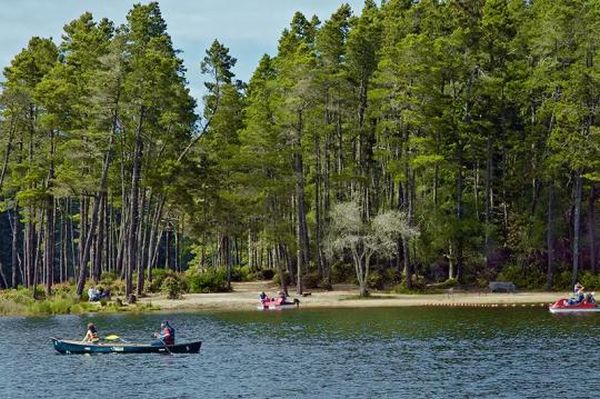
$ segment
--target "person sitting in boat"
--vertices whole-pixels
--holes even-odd
[[[270,301],[270,299],[267,294],[263,291],[262,291],[259,296],[260,302],[263,304]]]
[[[584,287],[579,283],[577,283],[574,288],[577,288],[577,291],[575,291],[572,297],[568,300],[568,304],[571,305],[576,305],[582,302],[585,298]]]
[[[87,327],[87,331],[85,336],[83,340],[81,341],[86,342],[96,343],[100,340],[96,326],[92,323],[88,323]]]
[[[586,294],[585,295],[585,299],[587,303],[592,304],[596,304],[595,295],[595,293],[594,292],[590,292]]]
[[[160,332],[155,334],[159,341],[158,345],[175,345],[175,331],[173,327],[171,327],[168,321],[162,321],[160,328]]]
[[[286,292],[280,291],[278,293],[278,297],[276,301],[276,302],[278,305],[282,305],[288,303],[287,301],[287,297],[285,293]]]

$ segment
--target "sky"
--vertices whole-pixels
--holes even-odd
[[[230,54],[238,60],[234,71],[238,79],[248,81],[263,54],[275,55],[279,38],[284,28],[288,27],[294,13],[299,10],[309,18],[315,14],[324,22],[342,3],[349,3],[356,15],[360,13],[364,0],[160,0],[159,4],[175,47],[182,51],[181,56],[187,69],[187,77],[192,95],[199,100],[203,92],[203,79],[199,66],[205,51],[215,38],[230,49]],[[128,12],[133,4],[146,1],[114,0],[0,0],[0,66],[2,70],[22,48],[26,47],[29,40],[33,36],[52,37],[58,45],[65,24],[87,11],[91,12],[96,20],[106,17],[118,24],[124,23]]]

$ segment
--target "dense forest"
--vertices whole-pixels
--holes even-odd
[[[279,39],[277,55],[264,55],[248,83],[234,77],[235,57],[216,39],[192,71],[185,71],[157,3],[133,6],[123,26],[87,13],[65,25],[61,43],[35,36],[4,70],[0,103],[1,208],[0,221],[0,288],[44,285],[48,294],[56,283],[75,282],[80,296],[88,279],[98,281],[109,272],[123,279],[126,294],[141,294],[156,270],[224,270],[229,279],[240,266],[258,275],[271,269],[284,286],[329,288],[335,282],[358,282],[364,295],[369,288],[400,287],[419,290],[429,282],[481,287],[494,278],[514,281],[519,288],[564,288],[580,277],[593,286],[598,268],[596,204],[600,191],[600,59],[600,0],[390,0],[379,3],[367,0],[359,15],[343,4],[325,22],[296,13]],[[201,106],[190,96],[185,73],[201,73],[207,78]]]

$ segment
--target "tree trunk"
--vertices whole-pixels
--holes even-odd
[[[8,288],[8,283],[5,274],[3,270],[4,267],[1,261],[0,263],[0,289],[3,289]]]
[[[153,261],[155,257],[158,250],[158,245],[156,245],[160,242],[159,229],[159,223],[161,218],[164,202],[164,198],[161,194],[153,216],[151,228],[148,247],[149,253],[147,261],[147,275],[148,281],[152,281],[152,271]]]
[[[277,269],[280,279],[280,285],[281,291],[285,293],[287,297],[288,290],[286,277],[284,272],[285,270],[283,266],[282,261],[286,258],[284,257],[285,247],[281,242],[278,245],[279,255],[281,256],[278,256]]]
[[[142,134],[142,130],[145,113],[145,107],[141,105],[135,138],[135,146],[133,159],[130,196],[130,208],[129,212],[130,216],[127,243],[127,260],[125,278],[125,294],[128,299],[132,293],[133,283],[133,270],[137,265],[138,251],[137,238],[139,219],[139,188],[143,147]]]
[[[493,151],[491,133],[487,136],[486,155],[487,156],[486,163],[485,193],[485,213],[484,217],[485,223],[484,229],[485,235],[484,241],[485,261],[488,269],[490,266],[491,244],[490,240],[491,220],[492,189],[493,164],[492,149]]]
[[[136,236],[135,240],[137,251],[137,256],[135,262],[131,264],[135,269],[137,274],[136,291],[138,297],[142,295],[144,289],[145,279],[144,271],[145,267],[143,263],[144,243],[143,232],[145,229],[143,214],[145,205],[145,191],[138,187],[138,191],[141,191],[141,197],[138,202],[138,220],[137,227],[135,232]]]
[[[450,240],[448,247],[448,253],[447,257],[448,261],[448,278],[449,280],[454,278],[455,277],[454,272],[454,255],[452,242]]]
[[[303,269],[308,266],[309,258],[310,260],[309,250],[308,233],[306,217],[306,209],[304,187],[304,174],[301,147],[301,139],[303,127],[303,121],[302,112],[298,112],[298,124],[295,138],[293,159],[294,161],[295,185],[297,220],[297,245],[298,249],[297,256],[297,283],[296,290],[298,294],[302,294],[302,277]]]
[[[460,281],[462,274],[463,252],[462,222],[463,214],[463,186],[462,155],[462,149],[459,147],[457,186],[456,218],[458,226],[458,234],[456,237],[456,280]],[[457,145],[460,147],[460,143]]]
[[[11,231],[12,235],[11,244],[11,288],[17,288],[18,282],[17,274],[18,260],[18,237],[20,233],[20,228],[19,211],[17,205],[13,211],[9,211],[9,216],[11,223]]]
[[[104,201],[102,197],[96,199],[96,201],[99,201],[99,207],[98,226],[97,231],[94,235],[93,240],[94,254],[93,258],[92,277],[93,281],[97,284],[101,278],[102,245],[103,236],[104,220],[103,210],[104,208]]]
[[[594,274],[597,270],[596,263],[597,263],[596,256],[596,252],[595,237],[596,233],[595,210],[596,195],[595,188],[595,184],[592,182],[590,191],[588,217],[589,219],[589,229],[590,253],[590,259],[591,269]]]
[[[315,149],[315,200],[316,222],[316,257],[317,269],[320,280],[323,278],[322,246],[322,231],[323,227],[321,199],[321,158],[320,143],[318,134],[315,134],[315,141],[314,145]]]
[[[575,177],[575,199],[573,221],[573,244],[572,283],[573,287],[577,281],[579,271],[580,235],[580,218],[582,198],[582,175],[580,171],[577,171]]]
[[[46,218],[44,261],[46,271],[45,280],[46,285],[45,289],[47,298],[51,295],[54,276],[54,225],[55,219],[54,200],[51,196],[46,203]]]
[[[553,284],[554,264],[554,187],[553,183],[550,183],[548,189],[548,199],[547,222],[547,233],[546,237],[547,245],[547,273],[545,289],[550,290]]]
[[[49,155],[50,161],[46,186],[47,190],[46,211],[45,252],[44,250],[46,273],[46,296],[50,298],[54,277],[54,264],[55,242],[55,238],[54,234],[55,230],[55,204],[54,197],[51,193],[54,177],[54,130],[50,129],[50,151]]]
[[[115,134],[117,127],[116,115],[113,121],[113,127],[110,135],[109,146],[104,156],[100,181],[99,194],[94,203],[90,225],[89,229],[85,237],[85,241],[80,258],[79,275],[76,293],[78,297],[81,297],[85,283],[87,271],[87,265],[90,255],[90,251],[93,239],[96,232],[99,221],[100,205],[106,195],[109,168],[112,160],[113,148],[115,140]],[[82,227],[82,233],[84,231]]]

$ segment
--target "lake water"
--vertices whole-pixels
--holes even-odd
[[[384,308],[380,309],[329,309],[270,312],[87,315],[26,318],[0,318],[0,398],[347,398],[564,398],[568,397],[591,398],[600,396],[600,382],[596,370],[600,357],[600,315],[556,316],[541,308],[493,309],[428,308]],[[200,338],[204,341],[199,354],[181,355],[144,354],[140,355],[61,355],[54,351],[48,337],[82,338],[88,321],[95,322],[102,335],[115,334],[131,340],[149,341],[163,318],[172,320],[179,342]]]

